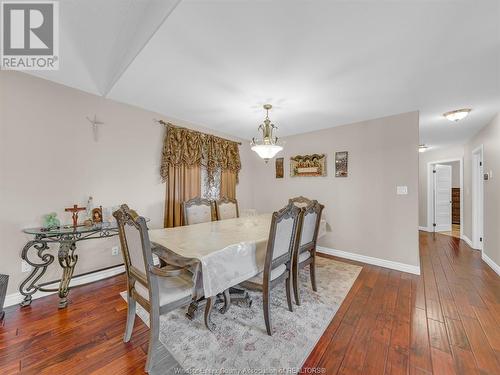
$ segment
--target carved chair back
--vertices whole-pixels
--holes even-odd
[[[289,199],[289,203],[293,203],[294,204],[298,207],[301,208],[306,207],[313,202],[309,199],[303,196],[299,196],[294,198]]]
[[[279,211],[273,213],[272,218],[269,237],[267,245],[267,250],[264,268],[263,282],[268,286],[271,279],[271,272],[284,264],[290,272],[291,262],[297,252],[301,229],[303,214],[303,210],[292,203],[290,203]]]
[[[190,225],[200,223],[208,222],[212,221],[214,215],[212,202],[210,200],[199,197],[196,197],[182,203],[183,211],[183,225]]]
[[[158,281],[156,277],[151,277],[149,270],[154,266],[148,231],[145,218],[140,216],[125,204],[112,214],[117,220],[122,253],[124,261],[128,284],[128,293],[145,308],[149,311],[152,306],[159,306],[158,296],[159,292]]]
[[[320,225],[321,217],[324,206],[320,204],[314,199],[309,205],[304,208],[304,215],[302,223],[302,228],[301,232],[299,250],[299,254],[304,251],[315,249]]]
[[[238,204],[236,199],[229,198],[227,197],[223,197],[215,202],[217,220],[222,220],[234,218],[239,218],[239,211]]]

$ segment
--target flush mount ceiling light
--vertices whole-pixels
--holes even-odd
[[[424,144],[420,144],[418,147],[419,152],[422,152],[420,153],[427,151],[427,150],[429,147]]]
[[[263,107],[266,111],[266,117],[262,124],[258,128],[259,131],[262,131],[262,139],[257,139],[253,138],[251,144],[251,149],[259,155],[266,163],[272,158],[279,152],[283,149],[282,144],[278,141],[278,137],[273,137],[273,131],[278,128],[269,120],[268,113],[273,106],[269,104],[265,104]]]
[[[473,109],[467,108],[463,108],[465,109],[460,109],[452,111],[447,112],[443,114],[444,117],[451,121],[456,122],[465,118],[472,110]]]

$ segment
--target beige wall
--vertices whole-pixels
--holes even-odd
[[[325,205],[325,215],[331,230],[319,243],[326,247],[415,266],[419,266],[418,241],[418,136],[419,117],[417,112],[413,112],[309,133],[286,138],[286,145],[281,156],[285,158],[285,179],[275,179],[275,169],[274,160],[266,164],[255,155],[254,178],[256,182],[254,192],[254,201],[257,209],[261,212],[267,212],[281,208],[286,204],[289,197],[301,195],[316,199]],[[326,153],[328,173],[327,177],[289,177],[289,158],[295,154]],[[349,178],[334,178],[334,151],[349,151]],[[396,195],[396,185],[407,185],[410,193],[404,197]]]
[[[464,146],[459,145],[435,150],[430,150],[419,154],[419,226],[427,228],[432,223],[427,223],[427,215],[428,209],[427,210],[428,169],[428,163],[445,161],[457,159],[462,159],[464,155]]]
[[[0,77],[0,260],[0,272],[11,275],[8,294],[16,292],[21,281],[27,274],[21,274],[20,251],[30,237],[20,232],[22,228],[41,225],[41,216],[54,210],[65,222],[70,222],[70,216],[62,209],[76,203],[84,205],[89,195],[93,196],[96,205],[113,206],[126,202],[151,219],[150,228],[162,227],[165,187],[159,179],[159,166],[164,128],[153,122],[154,118],[165,118],[157,114],[131,106],[122,104],[18,72],[0,71]],[[78,274],[121,263],[121,256],[111,256],[111,249],[117,242],[116,238],[99,240],[85,241],[78,244],[79,261],[74,274]],[[242,147],[241,154],[243,168],[237,193],[242,208],[253,207],[253,198],[250,188],[251,178],[249,147]],[[91,128],[85,117],[95,115],[105,123],[99,130],[99,143],[93,141]],[[60,277],[60,270],[56,260],[45,279],[52,280]],[[173,120],[177,124],[205,130],[199,127]],[[50,253],[55,254],[57,249],[53,248]]]
[[[467,144],[465,148],[464,167],[464,180],[466,192],[464,206],[464,233],[468,238],[472,240],[472,184],[471,180],[472,170],[472,151],[481,145],[484,147],[483,164],[485,173],[489,171],[493,171],[493,178],[488,181],[484,181],[484,246],[483,252],[498,265],[500,265],[500,233],[499,229],[500,217],[500,179],[498,173],[500,173],[500,113],[474,137]]]

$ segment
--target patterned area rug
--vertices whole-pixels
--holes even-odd
[[[263,315],[262,298],[259,293],[249,292],[253,301],[251,308],[232,304],[227,314],[222,315],[215,309],[212,314],[212,320],[217,326],[216,330],[212,333],[207,330],[203,321],[203,311],[198,312],[196,319],[191,321],[185,318],[186,308],[182,308],[160,317],[161,327],[160,340],[182,368],[193,374],[202,369],[206,373],[297,373],[330,322],[359,274],[361,267],[324,258],[317,257],[317,274],[318,292],[313,292],[310,284],[308,267],[302,270],[300,276],[302,288],[302,306],[294,305],[294,312],[288,312],[284,285],[276,286],[271,293],[271,315],[273,336],[267,336]],[[149,326],[148,313],[138,305],[137,315]],[[122,297],[126,297],[126,292],[121,292]]]

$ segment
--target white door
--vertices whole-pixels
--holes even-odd
[[[448,165],[436,165],[434,169],[435,170],[434,177],[434,196],[435,230],[436,232],[451,231],[452,225],[451,199],[452,179],[452,167]]]
[[[478,150],[473,152],[472,185],[472,212],[473,216],[472,225],[472,236],[473,248],[481,250],[483,249],[483,181],[483,162],[482,150]]]

